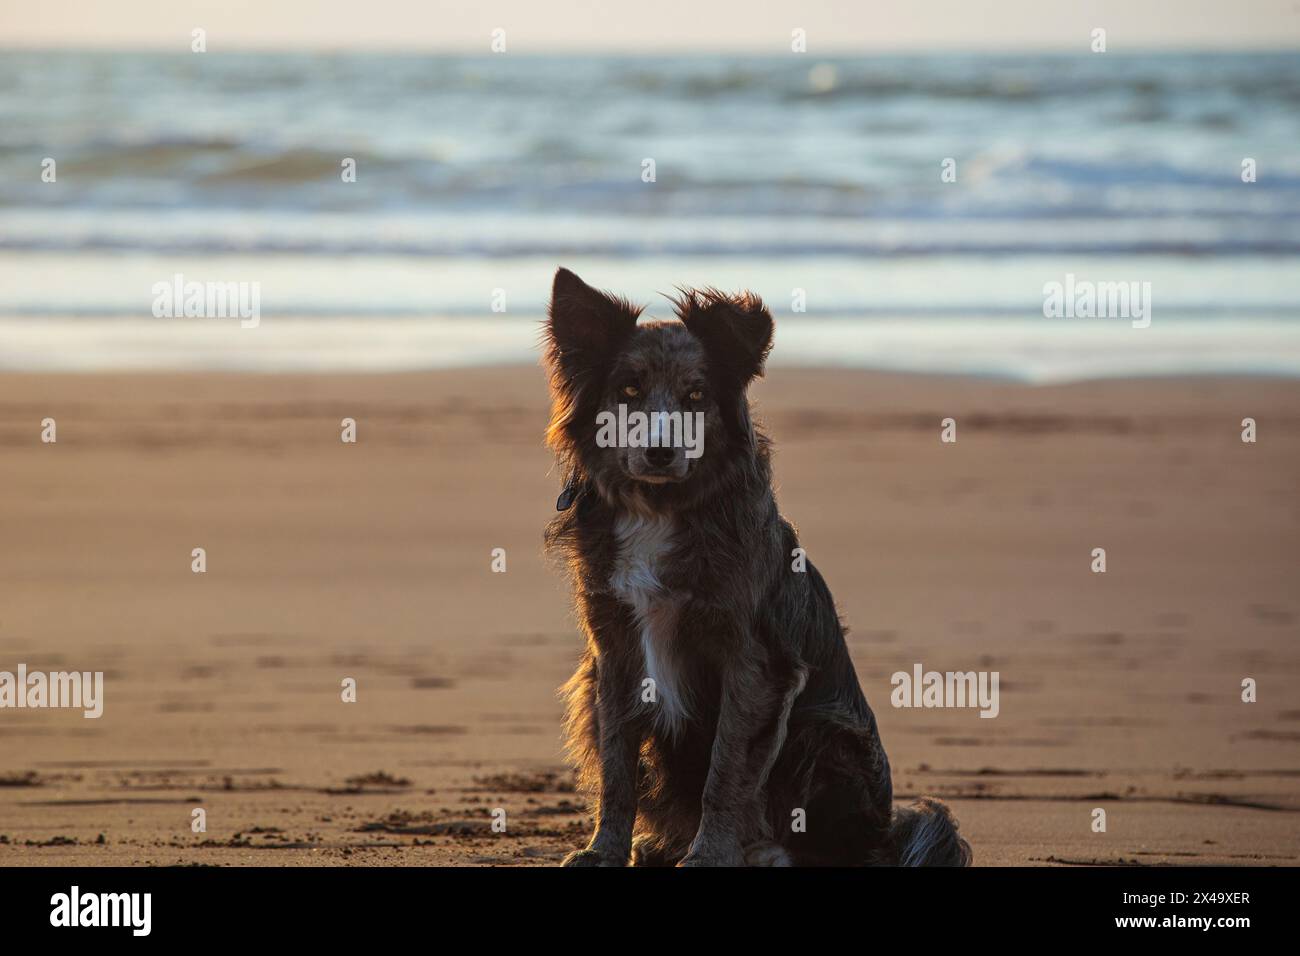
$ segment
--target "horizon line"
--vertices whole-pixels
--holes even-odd
[[[689,58],[703,56],[802,56],[811,60],[863,56],[934,54],[990,55],[1046,55],[1117,56],[1182,54],[1261,55],[1300,54],[1300,46],[1239,45],[1210,47],[1205,45],[1175,43],[1127,47],[1099,53],[1076,45],[1042,46],[972,46],[950,45],[918,46],[830,46],[823,52],[793,52],[787,49],[750,46],[704,46],[683,50],[679,45],[595,48],[584,46],[562,47],[558,46],[501,53],[468,45],[422,46],[401,43],[349,45],[287,45],[238,42],[215,49],[210,48],[201,55],[227,53],[301,54],[314,53],[396,54],[405,55],[438,54],[491,57],[506,56],[533,57],[557,56]],[[99,53],[200,55],[190,50],[187,42],[176,44],[44,43],[29,45],[0,40],[0,53]]]

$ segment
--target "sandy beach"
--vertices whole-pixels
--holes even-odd
[[[0,667],[105,672],[104,716],[96,721],[69,710],[0,710],[0,864],[551,865],[585,840],[590,824],[560,758],[558,688],[581,649],[564,579],[540,551],[560,483],[541,441],[548,401],[538,367],[371,376],[9,374],[0,379]],[[850,647],[894,766],[897,797],[933,793],[951,802],[979,865],[1300,864],[1300,581],[1300,381],[1218,378],[1107,381],[1034,388],[990,380],[779,368],[754,393],[775,443],[778,498],[851,625]],[[1000,672],[1000,713],[892,708],[890,674],[924,668]],[[340,442],[342,418],[357,420],[357,444]],[[939,442],[940,421],[957,420],[957,443]],[[1258,421],[1258,442],[1240,441],[1242,418]],[[57,420],[57,443],[40,442],[43,418]],[[1091,572],[1092,549],[1106,548],[1107,573]],[[492,573],[492,549],[506,549],[507,573]],[[191,572],[192,549],[206,549],[207,572]],[[1245,677],[1258,682],[1258,702],[1241,701]],[[344,679],[357,681],[357,702],[340,699]],[[193,809],[206,810],[206,832],[192,832]],[[1096,807],[1107,811],[1106,833],[1091,829]],[[505,809],[506,832],[492,831],[494,809]]]

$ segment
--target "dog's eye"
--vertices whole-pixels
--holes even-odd
[[[688,397],[691,402],[699,402],[703,400],[704,396],[704,391],[701,389],[697,389],[690,392]]]
[[[633,384],[627,384],[622,389],[622,394],[627,397],[631,398],[635,398],[639,396],[640,392],[639,388]]]

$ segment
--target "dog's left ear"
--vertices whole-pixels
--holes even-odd
[[[729,294],[713,289],[684,291],[676,303],[678,315],[691,333],[703,343],[714,366],[741,388],[763,373],[765,360],[771,349],[774,326],[772,316],[759,297],[751,292]]]

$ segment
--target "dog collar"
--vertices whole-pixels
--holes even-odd
[[[571,475],[567,481],[556,502],[556,512],[562,512],[568,510],[582,493],[584,486],[576,475]]]

